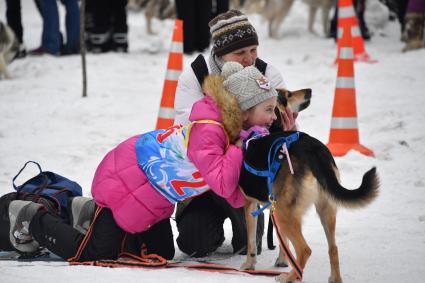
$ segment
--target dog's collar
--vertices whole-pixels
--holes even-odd
[[[285,153],[292,173],[292,166],[290,162],[288,150],[291,144],[299,139],[299,132],[297,132],[285,137],[280,137],[275,140],[270,147],[268,155],[267,169],[263,170],[258,170],[249,165],[248,162],[244,161],[243,165],[246,170],[254,175],[267,178],[267,183],[269,199],[266,204],[255,211],[251,213],[255,218],[259,215],[272,204],[275,200],[272,189],[272,185],[280,168],[282,160],[285,156],[279,153],[282,149],[286,149]]]

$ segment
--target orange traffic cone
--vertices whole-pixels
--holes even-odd
[[[352,0],[338,0],[338,29],[337,38],[338,50],[337,61],[339,56],[341,41],[343,32],[347,28],[351,30],[352,37],[352,41],[354,53],[354,61],[360,61],[370,63],[376,63],[376,60],[372,60],[365,50],[363,38],[360,31],[356,14],[354,8]]]
[[[163,89],[159,112],[156,127],[156,129],[167,128],[174,124],[174,105],[175,95],[178,79],[182,71],[183,65],[183,21],[178,19],[175,22],[170,51],[168,59],[167,68]]]
[[[341,40],[341,45],[339,57],[338,71],[334,98],[332,116],[330,135],[329,142],[327,146],[334,156],[342,156],[352,149],[356,150],[363,154],[370,156],[374,156],[373,152],[359,143],[359,134],[357,122],[356,97],[355,90],[353,53],[351,31],[350,29],[346,29]]]

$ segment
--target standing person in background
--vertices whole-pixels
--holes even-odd
[[[43,20],[42,42],[40,47],[29,51],[30,55],[41,55],[46,53],[54,55],[60,55],[75,54],[79,53],[79,6],[77,0],[60,0],[65,7],[66,11],[65,21],[66,37],[66,43],[64,43],[64,39],[62,34],[60,31],[60,21],[58,8],[56,0],[36,0],[35,2],[42,16]]]
[[[21,12],[21,0],[6,0],[6,16],[8,24],[14,32],[18,40],[19,44],[19,49],[17,55],[16,53],[16,58],[21,58],[25,57],[27,52],[23,40],[23,30]],[[41,14],[39,3],[40,0],[34,0],[40,13]]]
[[[176,0],[175,2],[176,6],[177,18],[183,20],[183,38],[184,42],[183,46],[185,54],[190,54],[194,52],[202,52],[209,47],[210,41],[210,36],[208,24],[212,17],[212,0]]]
[[[127,13],[126,7],[129,0],[88,0],[86,8],[86,38],[87,48],[89,52],[98,53],[113,51],[118,52],[128,52],[128,36]]]
[[[220,74],[224,64],[230,61],[238,62],[245,67],[254,65],[269,80],[272,88],[286,88],[282,76],[276,68],[257,58],[258,37],[255,29],[244,14],[236,10],[232,10],[219,15],[209,23],[213,41],[213,47],[207,61],[201,54],[192,63],[191,68],[186,68],[179,78],[177,87],[174,107],[176,112],[175,124],[187,124],[189,120],[189,115],[194,103],[204,98],[204,94],[201,87],[204,79],[208,74]],[[228,205],[224,199],[211,192],[207,192],[197,197],[181,203],[177,206],[176,217],[178,232],[177,243],[180,249],[186,254],[197,257],[203,257],[216,250],[224,241],[224,235],[223,224],[226,218],[230,218],[232,226],[233,236],[231,243],[235,253],[244,252],[247,240],[245,218],[243,209],[235,209]],[[285,129],[293,129],[297,113],[293,113],[288,110],[283,116]],[[261,241],[264,230],[264,215],[261,214],[258,221],[257,238],[258,252],[261,252]]]
[[[364,15],[366,7],[366,0],[353,0],[354,9],[357,16],[359,26],[362,37],[365,40],[370,40],[371,36],[370,32],[366,24],[364,17]],[[337,41],[338,18],[338,2],[335,8],[335,10],[334,15],[331,21],[330,26],[329,37],[333,38]]]
[[[403,52],[419,49],[424,47],[424,33],[425,11],[425,0],[409,0],[405,17],[405,31],[406,45],[403,49]]]
[[[64,40],[60,30],[60,21],[57,0],[42,0],[37,2],[41,10],[43,21],[43,26],[41,46],[29,52],[32,55],[41,55],[46,53],[54,55],[62,55],[75,54],[79,53],[80,16],[79,7],[77,0],[60,0],[65,7],[66,11],[65,21],[66,35],[66,42],[64,45]]]

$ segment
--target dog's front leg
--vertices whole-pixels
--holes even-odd
[[[4,59],[3,54],[0,54],[0,80],[1,78],[1,74],[4,74],[5,79],[11,79],[11,77],[9,73],[8,73],[6,60]]]
[[[257,249],[256,237],[257,223],[257,218],[252,216],[250,212],[253,212],[256,207],[257,202],[247,200],[244,208],[245,214],[247,234],[247,254],[246,261],[242,264],[241,268],[242,270],[255,269]]]

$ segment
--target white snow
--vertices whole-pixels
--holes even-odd
[[[81,183],[85,195],[90,195],[91,180],[97,165],[109,149],[129,136],[151,130],[155,127],[170,43],[173,21],[154,21],[155,36],[146,35],[144,14],[129,12],[130,53],[126,54],[88,54],[88,98],[82,98],[81,61],[79,56],[57,57],[48,56],[30,57],[13,62],[9,67],[13,80],[0,80],[0,195],[12,191],[12,178],[27,160],[36,160],[47,170],[53,170]],[[341,271],[345,282],[422,282],[425,271],[425,184],[424,176],[425,140],[424,113],[422,109],[425,104],[425,49],[403,54],[398,22],[390,22],[365,45],[369,55],[380,62],[375,64],[355,63],[355,74],[360,142],[374,151],[376,157],[372,158],[353,152],[336,159],[344,186],[355,189],[360,183],[362,174],[372,166],[377,166],[381,181],[381,192],[376,202],[362,210],[340,210],[337,219],[337,242],[339,247]],[[260,34],[259,55],[266,61],[279,68],[290,90],[308,87],[313,89],[312,105],[299,116],[298,121],[301,129],[326,143],[328,139],[337,68],[333,64],[337,48],[332,40],[307,33],[307,5],[297,1],[280,30],[281,38],[277,40],[268,38],[266,25],[258,15],[249,15]],[[241,282],[273,282],[274,278],[256,277],[248,275],[211,273],[181,269],[164,270],[120,269],[80,266],[69,267],[65,262],[57,263],[38,262],[32,263],[0,262],[0,282],[136,282]],[[329,265],[326,240],[319,220],[312,208],[305,217],[303,231],[313,253],[305,269],[304,282],[326,282],[329,274]],[[22,1],[25,43],[29,49],[39,46],[41,35],[41,20],[32,1]],[[263,244],[263,252],[258,259],[258,268],[272,268],[277,251],[268,251]],[[230,251],[231,227],[226,221],[226,241],[215,257],[219,258]],[[236,256],[215,262],[238,268],[244,260],[244,256]],[[37,172],[31,167],[17,182],[22,182]],[[5,1],[0,1],[0,20],[5,21]],[[184,57],[185,68],[194,59],[193,55]],[[186,258],[176,247],[176,259]],[[316,30],[321,30],[318,18]],[[61,6],[62,21],[65,12]]]

